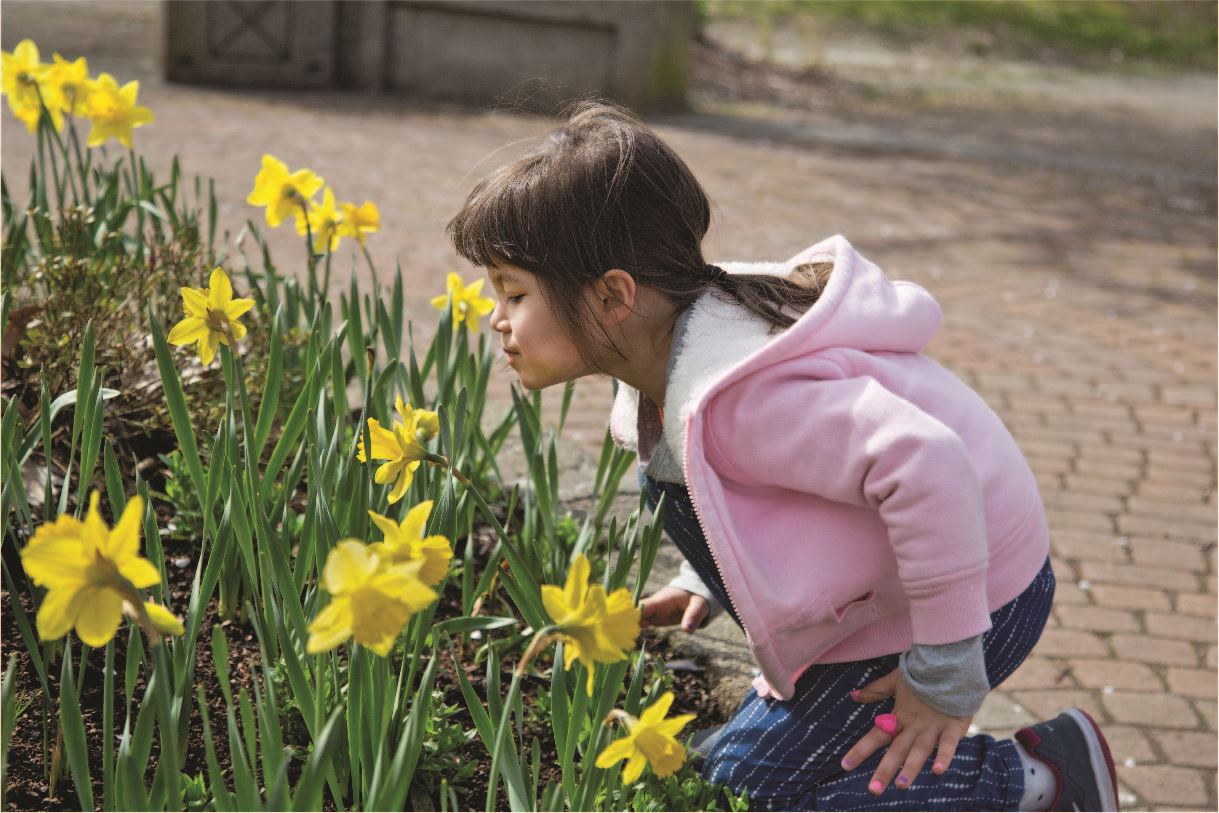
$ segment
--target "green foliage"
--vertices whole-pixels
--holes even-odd
[[[1116,52],[1124,60],[1141,60],[1172,66],[1211,69],[1215,68],[1217,35],[1215,4],[1206,2],[1143,0],[958,0],[799,0],[696,0],[702,21],[723,18],[751,19],[766,25],[783,24],[798,16],[806,16],[825,25],[846,24],[860,26],[902,42],[916,42],[930,36],[948,37],[970,31],[990,34],[997,52],[1017,56],[1040,58],[1048,50],[1060,57],[1103,63],[1111,62]]]

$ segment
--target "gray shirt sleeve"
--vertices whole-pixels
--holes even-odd
[[[703,622],[703,626],[721,613],[723,609],[713,596],[711,592],[702,581],[693,566],[683,558],[679,570],[679,574],[665,586],[680,588],[707,600],[709,607],[709,612]]]
[[[974,716],[990,690],[982,647],[982,634],[962,641],[939,645],[926,645],[914,644],[909,651],[900,656],[899,667],[908,685],[923,702],[944,714],[959,717]]]

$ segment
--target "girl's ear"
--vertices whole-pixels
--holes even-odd
[[[593,283],[594,300],[593,305],[596,312],[606,325],[614,325],[626,319],[634,310],[637,291],[636,282],[630,274],[621,269],[610,269]]]

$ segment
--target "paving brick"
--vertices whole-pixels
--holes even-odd
[[[1168,761],[1176,765],[1215,768],[1219,757],[1216,738],[1212,733],[1185,731],[1152,729],[1149,734],[1164,753]],[[1107,728],[1105,734],[1112,747],[1112,738]]]
[[[1219,668],[1217,665],[1217,646],[1213,644],[1207,648],[1205,659],[1205,663],[1208,668],[1213,669]]]
[[[1187,472],[1155,465],[1149,465],[1143,472],[1140,479],[1151,483],[1155,483],[1167,486],[1174,486],[1184,489],[1192,489],[1205,488],[1214,484],[1215,478],[1212,472]]]
[[[1104,726],[1103,733],[1110,747],[1111,754],[1115,762],[1120,765],[1128,759],[1133,759],[1137,762],[1148,762],[1157,760],[1157,756],[1147,737],[1139,727],[1109,723]]]
[[[1131,479],[1125,480],[1121,479],[1097,477],[1093,475],[1073,474],[1063,474],[1064,486],[1071,491],[1086,494],[1093,494],[1111,496],[1125,496],[1133,493],[1135,486],[1135,480]]]
[[[1163,682],[1148,664],[1118,659],[1079,659],[1073,658],[1068,660],[1073,676],[1083,688],[1102,689],[1107,686],[1116,689],[1155,692],[1162,692],[1164,688]]]
[[[1135,609],[1169,609],[1171,605],[1169,594],[1160,589],[1154,589],[1106,584],[1094,584],[1089,592],[1098,605],[1109,607]]]
[[[1127,510],[1125,504],[1125,499],[1117,495],[1093,495],[1062,490],[1043,494],[1043,501],[1046,509],[1092,512],[1109,516],[1115,515]]]
[[[1140,479],[1143,471],[1143,464],[1139,462],[1120,462],[1116,460],[1099,460],[1091,456],[1081,456],[1075,463],[1075,470],[1078,474],[1100,478],[1127,481],[1136,481]]]
[[[1165,765],[1153,765],[1128,767],[1118,764],[1117,769],[1119,781],[1128,785],[1147,802],[1190,806],[1203,805],[1208,801],[1208,795],[1202,772],[1195,769]]]
[[[1060,662],[1036,655],[1030,655],[1000,686],[1006,690],[1056,688],[1065,686],[1069,687],[1074,685],[1069,675],[1063,677],[1064,669]]]
[[[1154,612],[1145,613],[1145,622],[1148,634],[1160,637],[1208,643],[1215,641],[1219,634],[1214,620],[1183,615]]]
[[[1214,464],[1203,455],[1199,454],[1178,454],[1175,449],[1170,450],[1162,447],[1150,449],[1147,453],[1147,462],[1149,467],[1210,475],[1214,474]]]
[[[1120,660],[1124,659],[1155,664],[1197,667],[1198,658],[1193,646],[1187,642],[1156,637],[1123,633],[1115,633],[1109,641]]]
[[[1134,495],[1126,499],[1126,513],[1137,516],[1162,517],[1206,524],[1214,524],[1216,520],[1216,511],[1212,508],[1200,503],[1193,505],[1172,501],[1165,501],[1143,496]]]
[[[1212,732],[1216,731],[1217,706],[1216,701],[1208,700],[1194,700],[1193,705],[1196,711],[1205,719],[1208,726]]]
[[[1098,632],[1141,632],[1142,628],[1131,611],[1092,606],[1064,606],[1056,609],[1057,617],[1062,628]]]
[[[1080,561],[1080,578],[1088,579],[1095,584],[1106,583],[1147,587],[1158,587],[1164,589],[1197,592],[1198,579],[1194,574],[1183,571],[1159,568],[1098,562]]]
[[[1089,445],[1079,451],[1078,458],[1082,460],[1092,460],[1098,463],[1110,462],[1128,465],[1142,465],[1145,461],[1145,453],[1141,449],[1122,446],[1108,445],[1103,446]]]
[[[1120,690],[1110,693],[1102,693],[1101,697],[1105,708],[1115,721],[1124,723],[1172,728],[1195,729],[1198,723],[1197,716],[1190,704],[1186,700],[1171,694],[1125,691]]]
[[[1195,542],[1174,542],[1169,540],[1134,537],[1127,537],[1132,561],[1138,565],[1205,572],[1206,564],[1201,545]]]
[[[1171,405],[1205,407],[1214,405],[1216,397],[1214,387],[1195,387],[1169,386],[1162,389],[1160,396],[1163,403]]]
[[[1215,541],[1216,531],[1214,523],[1207,524],[1178,519],[1172,520],[1158,517],[1136,516],[1124,514],[1117,517],[1117,527],[1120,532],[1129,535],[1145,535],[1180,540]]]
[[[1133,417],[1133,411],[1128,404],[1121,402],[1115,402],[1102,399],[1074,398],[1075,399],[1064,399],[1072,414],[1087,417],[1093,417],[1105,419],[1118,419],[1125,420]]]
[[[1215,619],[1217,612],[1217,601],[1214,595],[1203,593],[1180,593],[1175,598],[1175,607],[1177,612],[1193,616]]]
[[[1058,579],[1054,595],[1054,605],[1087,605],[1091,603],[1088,592],[1081,589],[1074,583]]]
[[[1168,484],[1160,482],[1148,482],[1144,481],[1138,483],[1135,489],[1135,495],[1166,503],[1176,503],[1189,506],[1200,506],[1207,505],[1207,499],[1215,490],[1205,485],[1196,484],[1191,487],[1184,488],[1179,484]],[[1215,506],[1211,505],[1212,511]]]
[[[1196,424],[1196,410],[1189,407],[1158,404],[1141,403],[1131,406],[1135,416],[1140,422],[1163,425],[1173,425],[1181,427],[1190,427]]]
[[[1081,689],[1054,689],[1052,690],[1024,690],[1013,692],[1012,696],[1038,720],[1052,719],[1069,707],[1078,707],[1083,709],[1101,723],[1108,718],[1094,692]]]
[[[1070,508],[1055,509],[1047,507],[1047,517],[1049,526],[1052,531],[1065,530],[1074,530],[1098,533],[1113,533],[1115,529],[1114,518],[1103,513],[1083,510],[1074,510],[1074,506]]]
[[[1081,631],[1046,628],[1035,647],[1038,655],[1048,657],[1108,657],[1109,649],[1097,635]]]
[[[1167,679],[1170,690],[1175,693],[1184,696],[1197,699],[1215,699],[1217,695],[1216,672],[1212,669],[1205,670],[1195,669],[1171,668],[1167,670]]]
[[[1052,545],[1056,554],[1065,558],[1121,563],[1128,563],[1130,559],[1125,547],[1119,544],[1119,535],[1112,533],[1101,533],[1063,529],[1052,529]]]

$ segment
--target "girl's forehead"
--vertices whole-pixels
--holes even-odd
[[[487,267],[488,274],[493,283],[499,285],[505,282],[520,281],[523,276],[523,272],[515,267],[508,265],[502,265],[498,266],[492,265]]]

